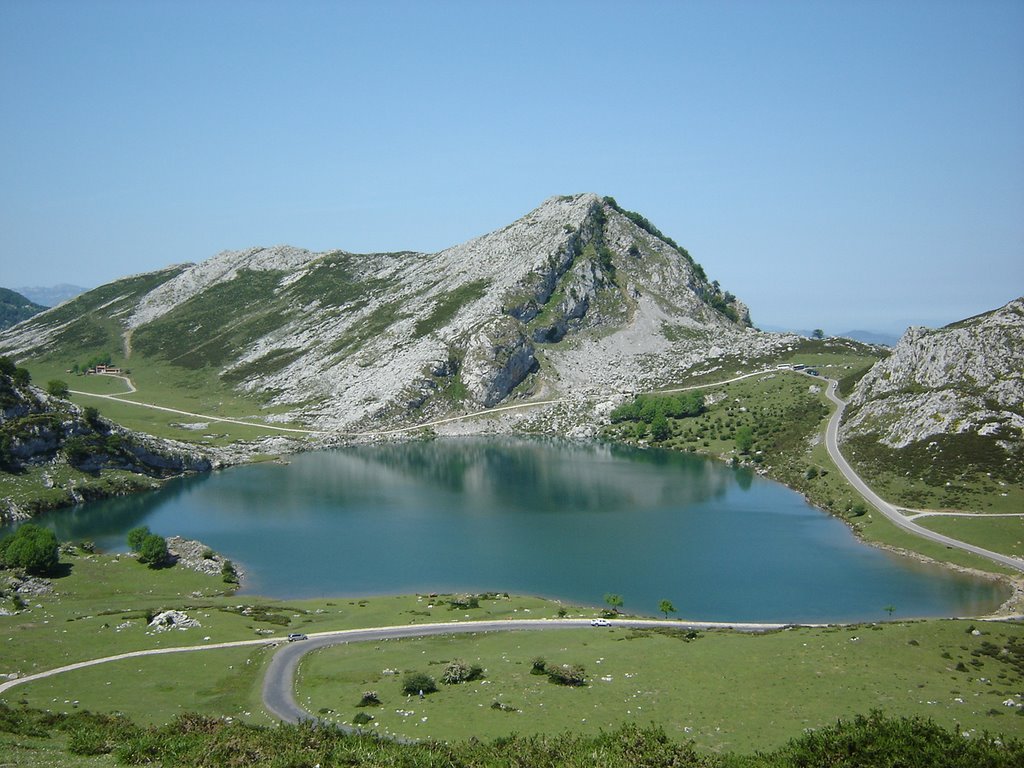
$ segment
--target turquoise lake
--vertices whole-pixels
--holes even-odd
[[[91,540],[104,549],[125,550],[125,533],[134,526],[147,525],[157,533],[198,539],[240,564],[248,572],[243,592],[286,598],[406,593],[500,591],[548,596],[579,604],[600,605],[608,592],[623,595],[625,611],[656,616],[660,599],[672,600],[679,617],[706,620],[831,622],[885,619],[892,605],[894,618],[976,615],[995,609],[1005,595],[998,585],[898,556],[858,542],[843,523],[808,505],[797,492],[748,472],[690,455],[601,444],[532,440],[474,438],[355,447],[296,455],[288,463],[245,466],[174,482],[157,492],[87,504],[46,515],[40,520],[67,540]]]

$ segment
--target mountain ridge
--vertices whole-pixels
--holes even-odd
[[[225,251],[199,264],[182,264],[113,281],[0,335],[0,349],[11,355],[64,360],[77,350],[116,350],[134,367],[154,359],[186,370],[213,370],[226,386],[260,398],[266,405],[295,408],[285,417],[320,429],[348,429],[372,423],[397,423],[472,407],[488,407],[536,392],[628,390],[668,381],[680,371],[721,355],[760,353],[780,340],[752,330],[746,305],[708,279],[702,267],[640,214],[623,210],[613,199],[588,193],[553,197],[505,227],[432,254],[416,252],[357,254],[339,250],[315,252],[291,246]]]
[[[46,309],[46,307],[30,300],[29,298],[12,289],[0,288],[0,330],[10,327]]]

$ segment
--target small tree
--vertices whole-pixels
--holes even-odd
[[[403,692],[408,695],[429,694],[437,691],[437,684],[433,677],[421,672],[411,672],[404,677],[402,688]]]
[[[737,429],[735,435],[735,442],[737,450],[743,454],[748,454],[753,446],[753,431],[750,426],[744,425]]]
[[[139,552],[143,542],[151,532],[148,526],[139,526],[130,530],[127,535],[127,542],[130,549],[135,552]]]
[[[83,411],[83,416],[86,422],[91,426],[95,428],[100,427],[100,414],[97,408],[93,406],[86,406]]]
[[[657,414],[654,418],[651,424],[651,438],[657,442],[661,442],[667,439],[671,436],[671,428],[665,414]]]
[[[824,331],[819,328],[813,330],[812,334],[812,338],[820,340],[824,338]]]
[[[668,614],[676,612],[676,610],[672,602],[666,599],[662,599],[659,604],[659,611],[663,613],[666,619],[668,618]]]
[[[65,381],[58,379],[52,379],[47,384],[46,391],[52,396],[65,398],[69,393],[69,387]]]
[[[624,601],[621,595],[610,593],[605,595],[604,600],[609,606],[612,613],[619,613],[619,609],[624,605]]]
[[[240,580],[236,569],[231,560],[224,560],[221,570],[222,579],[224,583],[231,584],[238,584]]]
[[[138,560],[142,563],[146,563],[152,568],[158,568],[166,564],[168,557],[168,551],[165,539],[157,534],[150,533],[144,538],[139,548]]]
[[[21,568],[31,574],[44,575],[52,572],[59,563],[59,546],[55,534],[50,530],[31,523],[25,523],[14,532],[0,541],[0,562],[8,567]]]

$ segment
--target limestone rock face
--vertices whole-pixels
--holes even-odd
[[[971,433],[997,438],[1010,448],[1020,445],[1024,423],[1024,298],[1018,298],[997,310],[939,329],[909,328],[888,358],[877,363],[859,382],[850,400],[849,414],[841,432],[843,437],[873,434],[890,448],[900,448],[933,436]]]
[[[440,251],[360,254],[337,250],[318,253],[288,246],[226,251],[198,264],[179,264],[160,271],[127,277],[93,290],[0,334],[0,353],[19,359],[66,359],[69,366],[94,352],[112,353],[123,366],[137,370],[152,364],[167,365],[183,382],[211,377],[268,407],[266,420],[285,419],[320,431],[349,433],[419,423],[506,400],[530,371],[536,371],[537,391],[585,396],[666,384],[709,360],[712,348],[740,360],[757,358],[786,345],[791,339],[752,330],[745,305],[710,279],[692,257],[639,214],[622,209],[614,200],[587,193],[553,197],[507,226]]]
[[[533,345],[525,334],[523,324],[513,317],[503,316],[486,323],[471,334],[468,341],[461,371],[462,381],[474,401],[485,407],[493,406],[505,398],[537,365]]]

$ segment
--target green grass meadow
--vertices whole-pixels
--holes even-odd
[[[692,739],[704,750],[746,752],[774,748],[808,728],[817,728],[877,708],[889,713],[927,717],[949,727],[1024,736],[1024,716],[1001,702],[1012,696],[1018,702],[1024,680],[1024,626],[956,621],[931,621],[827,628],[800,628],[757,635],[726,631],[703,632],[690,642],[681,634],[595,628],[454,636],[338,646],[311,653],[301,664],[297,698],[309,710],[330,722],[350,723],[358,711],[375,717],[365,728],[390,735],[447,740],[499,737],[516,733],[557,733],[567,730],[596,734],[625,722],[660,724],[677,741]],[[423,699],[401,693],[401,680],[406,671],[426,672],[439,680],[445,663],[455,658],[485,667],[484,680],[443,686]],[[530,672],[537,656],[551,663],[583,664],[589,683],[580,689],[560,686]],[[357,708],[364,691],[377,691],[382,706]],[[981,635],[970,634],[979,625]]]
[[[596,732],[628,722],[663,725],[674,740],[694,740],[703,750],[744,752],[772,748],[803,731],[876,708],[894,715],[923,715],[941,724],[1022,736],[1024,717],[1001,703],[1024,692],[1024,627],[1017,623],[938,621],[800,629],[753,635],[727,631],[702,632],[691,641],[679,634],[596,628],[473,634],[339,646],[309,655],[301,664],[297,696],[313,714],[346,724],[361,710],[373,715],[373,731],[447,740],[524,733]],[[417,595],[284,601],[228,593],[220,579],[176,567],[153,570],[126,556],[80,553],[62,554],[64,575],[53,580],[54,592],[34,598],[20,612],[0,617],[0,672],[28,674],[74,662],[134,650],[283,636],[287,633],[458,620],[597,615],[598,609],[529,597],[494,595],[480,600],[480,608],[452,610],[444,596]],[[261,674],[273,648],[254,644],[240,648],[177,653],[115,661],[16,686],[2,695],[5,703],[58,712],[122,712],[141,723],[164,724],[182,712],[197,712],[261,723],[272,722],[260,703]],[[456,658],[485,667],[484,680],[446,687],[422,700],[400,693],[402,673],[421,670],[439,678],[445,662]],[[564,688],[530,672],[537,656],[551,663],[583,664],[589,679],[585,688]],[[200,621],[201,627],[157,633],[145,626],[148,615],[173,607]],[[384,706],[359,709],[356,705],[365,690],[377,690]]]
[[[930,530],[998,552],[1024,559],[1024,515],[1012,517],[997,517],[980,515],[975,517],[953,516],[927,516],[918,518],[915,522]]]

